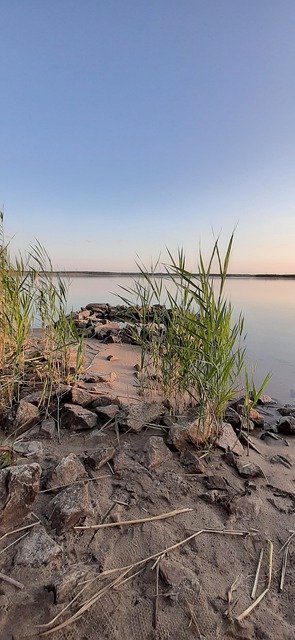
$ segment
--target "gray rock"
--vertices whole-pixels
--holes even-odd
[[[102,467],[109,461],[114,458],[115,454],[115,448],[111,446],[109,447],[102,447],[96,451],[89,453],[85,455],[85,464],[87,468],[93,471],[97,471]]]
[[[77,404],[84,407],[92,403],[93,399],[94,399],[94,395],[87,390],[79,387],[73,387],[71,390],[71,401],[73,404]]]
[[[146,458],[146,462],[148,469],[154,469],[169,460],[173,457],[171,452],[164,442],[162,437],[156,436],[151,436],[148,441],[145,454]]]
[[[243,447],[238,438],[232,426],[227,423],[222,423],[222,432],[217,441],[216,440],[216,445],[220,448],[226,452],[231,451],[238,455],[243,455],[244,451]]]
[[[49,504],[49,510],[52,527],[56,529],[57,533],[60,534],[70,529],[79,523],[83,519],[88,516],[93,515],[93,511],[89,498],[88,485],[86,484],[76,484],[61,491]]]
[[[41,442],[35,441],[19,441],[13,444],[13,449],[16,453],[21,455],[24,457],[33,459],[36,461],[41,461],[43,457],[43,447]]]
[[[262,469],[255,463],[244,457],[245,458],[241,457],[240,458],[236,458],[235,463],[236,468],[240,476],[247,478],[248,477],[264,477],[264,475]]]
[[[294,417],[290,415],[285,417],[280,418],[277,425],[278,431],[278,432],[283,434],[286,435],[295,435],[295,417]]]
[[[15,417],[15,421],[13,427],[13,431],[16,431],[18,435],[22,434],[39,421],[40,417],[39,411],[38,407],[24,399],[20,401]]]
[[[1,531],[7,531],[18,526],[31,511],[32,506],[39,492],[41,471],[41,467],[36,463],[8,467],[0,471],[0,525]]]
[[[30,532],[19,544],[17,552],[14,561],[15,564],[25,566],[38,567],[48,563],[61,555],[62,551],[61,547],[48,535],[45,529],[42,525],[36,525],[36,527],[32,528]]]
[[[62,486],[70,484],[81,478],[83,478],[87,475],[85,469],[83,465],[75,454],[70,454],[62,459],[54,469],[50,478],[47,482],[46,485],[47,488],[53,488]]]
[[[161,404],[154,402],[141,402],[130,406],[130,408],[121,411],[118,415],[118,424],[123,428],[137,433],[143,429],[148,423],[159,421],[159,420],[164,412],[163,406]]]
[[[180,461],[183,466],[185,466],[188,471],[195,474],[201,474],[205,473],[205,467],[204,463],[195,452],[191,451],[188,449],[181,452],[180,457]]]
[[[295,417],[295,407],[292,405],[287,404],[277,409],[281,416],[291,416]]]
[[[55,419],[49,418],[42,421],[40,429],[40,436],[47,439],[54,439],[55,436],[57,432],[56,424],[54,420]]]
[[[117,414],[118,414],[119,408],[117,404],[109,404],[111,405],[97,407],[95,408],[95,412],[99,418],[105,420],[109,420],[114,419]]]
[[[61,426],[73,430],[77,430],[90,429],[96,426],[97,422],[97,417],[95,413],[78,405],[66,403],[62,408],[61,417]]]

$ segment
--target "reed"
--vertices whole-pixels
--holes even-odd
[[[219,247],[219,238],[215,241],[209,258],[206,262],[200,250],[196,274],[187,268],[184,251],[179,250],[176,259],[168,250],[169,264],[165,266],[165,277],[156,277],[158,263],[148,270],[139,262],[140,277],[134,280],[131,288],[124,290],[123,300],[129,304],[131,299],[136,302],[135,309],[143,327],[139,339],[141,350],[141,380],[145,391],[152,388],[169,401],[175,412],[183,409],[184,405],[195,405],[199,410],[200,415],[209,423],[220,422],[228,403],[243,386],[242,375],[245,369],[246,354],[244,326],[244,319],[242,315],[234,318],[232,306],[225,296],[225,286],[233,241],[232,233],[223,257]],[[147,321],[151,315],[152,309],[154,324]],[[218,277],[213,279],[212,274],[213,268]],[[208,431],[213,435],[213,427]]]
[[[64,382],[68,382],[77,375],[81,365],[82,343],[73,324],[66,314],[67,290],[65,282],[58,278],[54,281],[51,275],[52,267],[49,257],[41,245],[37,242],[26,255],[11,256],[9,245],[5,239],[2,213],[0,213],[0,407],[2,411],[19,401],[24,388],[40,390],[40,405],[49,405],[53,387]],[[33,328],[37,321],[39,326],[38,335]],[[75,360],[70,366],[73,349],[75,354]]]

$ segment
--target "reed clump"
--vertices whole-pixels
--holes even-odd
[[[0,213],[0,408],[2,412],[20,400],[22,393],[26,388],[29,392],[36,390],[40,391],[40,406],[49,405],[53,388],[77,376],[82,362],[82,339],[78,335],[74,325],[67,315],[67,288],[65,282],[59,278],[52,279],[52,265],[44,248],[37,242],[26,255],[11,256],[9,245],[5,239],[2,213]]]
[[[140,277],[134,280],[131,288],[126,290],[122,299],[129,303],[130,299],[136,302],[136,309],[143,327],[139,340],[141,348],[141,380],[145,391],[154,387],[158,393],[168,400],[174,412],[182,410],[185,405],[193,405],[198,408],[199,414],[209,427],[203,432],[211,434],[217,430],[209,425],[221,421],[228,403],[243,388],[242,374],[245,369],[246,355],[244,325],[243,315],[234,316],[232,306],[225,296],[225,287],[233,241],[232,235],[223,256],[220,251],[218,238],[214,243],[209,259],[206,262],[200,250],[197,268],[195,274],[187,268],[184,251],[179,250],[176,260],[168,250],[169,264],[165,266],[165,276],[157,276],[158,263],[149,270],[139,263]],[[154,323],[147,324],[152,310]],[[213,270],[218,277],[212,277]]]

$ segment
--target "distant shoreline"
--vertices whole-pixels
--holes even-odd
[[[135,277],[139,277],[143,274],[136,272],[114,272],[92,271],[53,271],[49,272],[43,272],[49,275],[67,277]],[[228,274],[226,278],[237,279],[295,279],[295,274]],[[167,273],[163,272],[153,273],[148,274],[157,277],[166,277]],[[218,278],[221,276],[215,273],[211,274],[213,278]],[[194,274],[192,275],[196,276],[199,274]]]

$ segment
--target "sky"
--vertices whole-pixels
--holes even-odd
[[[134,270],[137,255],[147,266],[161,254],[165,260],[165,246],[175,253],[179,245],[185,248],[189,265],[193,270],[200,243],[206,255],[215,236],[220,234],[224,247],[232,230],[236,229],[230,272],[295,273],[294,243],[295,239],[295,0],[25,0],[0,0],[0,76],[1,96],[0,119],[0,201],[4,208],[6,232],[14,247],[26,248],[35,237],[46,246],[56,269]]]

